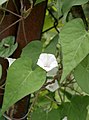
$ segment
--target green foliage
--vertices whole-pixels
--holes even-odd
[[[36,0],[35,5],[36,5],[46,0]]]
[[[64,107],[62,110],[62,113],[65,113],[68,119],[69,120],[86,120],[86,117],[88,113],[87,108],[87,107],[89,103],[89,97],[87,96],[75,96],[70,100],[72,101],[66,104],[65,102]]]
[[[85,29],[83,22],[81,19],[75,19],[71,21],[66,24],[63,28],[60,34],[60,38],[62,47],[63,61],[63,71],[62,80],[64,80],[69,73],[85,58],[89,52],[89,46],[88,48],[89,40],[89,34]]]
[[[62,10],[63,8],[63,13],[68,12],[72,6],[81,5],[87,3],[89,0],[64,0],[63,3]]]
[[[34,110],[31,116],[31,119],[33,120],[37,120],[35,119],[39,120],[43,120],[41,119],[46,120],[54,120],[55,117],[55,120],[60,120],[60,114],[59,109],[54,109],[50,111],[47,112],[47,111],[41,108],[36,108],[38,109]],[[38,116],[38,117],[37,118],[37,116]]]
[[[19,100],[27,95],[32,93],[40,89],[41,87],[44,83],[46,79],[46,72],[40,68],[38,67],[33,71],[31,67],[32,63],[30,59],[31,58],[19,58],[21,59],[17,59],[11,67],[9,68],[7,78],[5,90],[4,101],[4,103],[2,107],[2,113],[6,111],[5,110],[9,109],[8,108]]]
[[[58,42],[59,37],[58,33],[57,35],[53,37],[53,38],[50,42],[46,47],[44,50],[45,53],[55,54],[56,52],[56,46]]]
[[[1,5],[9,0],[0,0],[0,5]]]
[[[4,117],[0,117],[0,120],[5,120],[5,118]]]
[[[84,91],[89,94],[89,83],[88,85],[89,79],[89,55],[75,68],[74,73],[74,75],[77,82],[83,91]]]
[[[25,47],[24,48],[22,51],[21,57],[24,57],[22,58],[28,57],[28,58],[32,59],[33,66],[35,66],[39,57],[40,53],[41,55],[42,49],[42,43],[39,41],[34,41],[30,43]]]
[[[38,116],[37,120],[42,120],[40,119],[47,120],[54,120],[55,117],[55,120],[62,120],[65,116],[69,119],[67,120],[86,120],[87,114],[88,114],[87,107],[89,103],[89,97],[87,96],[81,96],[75,95],[77,96],[72,96],[71,100],[72,101],[63,103],[58,107],[60,108],[54,109],[50,110],[52,111],[47,110],[43,110],[45,109],[41,107],[37,108],[32,112],[31,117],[32,120],[35,120],[37,116]]]
[[[12,54],[16,49],[18,45],[19,44],[15,43],[15,37],[14,36],[10,36],[8,37],[3,39],[0,43],[0,57],[5,57],[3,58],[8,57],[11,55],[12,55]]]
[[[29,116],[28,120],[63,120],[64,117],[67,117],[67,120],[89,120],[89,64],[89,31],[85,31],[85,20],[89,25],[89,21],[88,14],[86,17],[86,6],[89,6],[88,0],[48,0],[48,9],[46,12],[45,20],[43,30],[43,35],[41,40],[36,40],[29,43],[25,46],[22,50],[21,56],[8,68],[4,96],[2,108],[0,112],[0,116],[6,111],[14,104],[27,95],[31,94]],[[57,73],[52,71],[52,70],[47,72],[45,71],[37,65],[37,62],[41,53],[54,54],[56,57],[58,64]],[[10,57],[17,48],[17,43],[15,43],[15,37],[11,36],[3,39],[0,43],[0,57],[7,58],[5,57]],[[80,18],[73,19],[73,13],[69,10],[74,6],[78,5],[82,5],[81,9],[83,11],[82,15],[79,15]],[[45,67],[50,67],[52,59],[50,56],[50,63],[48,58],[43,57],[39,63]],[[58,82],[59,87],[55,92],[50,92],[50,89],[47,89],[47,86],[52,89],[52,85],[54,84],[55,80]],[[36,5],[46,0],[36,0],[35,5]],[[65,25],[65,18],[67,14],[69,19]],[[0,63],[0,79],[2,74],[2,67]],[[1,0],[0,5],[8,0]],[[76,10],[75,12],[79,14],[81,13],[81,10],[79,11]],[[2,86],[0,82],[0,89],[3,89],[4,84]],[[0,118],[0,120],[4,120],[5,116]],[[56,63],[54,62],[51,64],[53,65]],[[54,77],[52,73],[56,73],[55,74]],[[33,0],[28,0],[31,2]],[[47,31],[44,33],[45,29]],[[49,79],[51,80],[49,83]],[[49,75],[50,73],[50,76],[46,76]],[[51,75],[52,74],[52,78]]]

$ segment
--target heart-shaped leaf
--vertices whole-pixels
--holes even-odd
[[[10,36],[8,37],[3,39],[0,43],[0,57],[5,57],[3,58],[8,57],[13,54],[13,53],[16,49],[18,45],[16,42],[14,45],[15,39],[15,37],[14,36]]]
[[[64,0],[63,3],[63,7],[62,5],[63,11],[63,13],[68,12],[72,6],[79,5],[81,5],[87,3],[89,0]]]
[[[23,48],[22,52],[21,57],[26,58],[27,57],[31,59],[32,59],[33,66],[37,64],[36,63],[42,51],[42,43],[39,41],[34,41],[30,42],[27,46]]]
[[[75,68],[74,73],[75,78],[78,84],[81,88],[82,90],[89,94],[89,54],[79,65]]]
[[[89,34],[85,29],[83,22],[80,18],[76,18],[78,19],[75,19],[71,21],[64,25],[64,26],[60,34],[60,38],[62,47],[63,61],[63,69],[62,80],[64,80],[69,73],[85,58],[89,52]]]
[[[8,71],[6,83],[4,98],[2,109],[2,113],[4,113],[8,108],[19,100],[27,95],[36,91],[40,89],[44,83],[46,79],[46,72],[42,69],[39,67],[38,67],[33,71],[31,67],[32,63],[30,59],[28,58],[19,58],[21,59],[17,59],[11,66]]]
[[[61,113],[62,117],[65,113],[65,116],[67,116],[67,119],[70,120],[86,120],[86,118],[88,114],[87,106],[89,105],[89,96],[80,96],[76,95],[78,96],[73,96],[70,102],[67,102],[62,105],[62,113],[61,111],[62,115]]]

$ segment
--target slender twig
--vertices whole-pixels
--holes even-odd
[[[24,39],[27,45],[28,40],[27,42],[27,40],[25,27],[24,21],[24,17],[22,20],[22,25],[23,31]]]
[[[4,117],[8,120],[23,120],[28,116],[28,112],[24,117],[17,119],[19,118],[15,119],[17,118],[10,118],[8,115],[4,113],[3,116]]]
[[[58,77],[54,76],[53,80],[50,82],[45,83],[41,89],[42,90],[44,90],[45,87],[56,82],[54,81],[58,79],[56,78]]]
[[[1,89],[6,89],[2,87],[4,87],[6,83],[5,83],[1,85],[0,88]]]
[[[0,32],[0,35],[7,30],[17,23],[22,20],[22,19],[23,18],[19,19],[10,25]]]
[[[4,10],[20,18],[23,17],[21,15],[17,14],[12,11],[11,11],[8,9],[4,8],[0,6],[0,9],[3,10]]]
[[[58,102],[49,97],[50,96],[45,95],[46,98],[55,103],[59,105],[60,105],[60,102]]]
[[[28,113],[30,113],[36,102],[39,95],[40,90],[36,95],[28,111]]]
[[[74,91],[80,95],[81,95],[83,94],[73,88],[69,86],[67,86],[65,87],[72,89],[70,90]]]
[[[69,81],[66,80],[65,84],[64,82],[63,84],[64,80],[61,84],[60,83],[61,87],[67,87],[68,85],[76,83],[76,81],[74,81],[74,78]]]
[[[60,89],[58,89],[58,94],[60,98],[61,102],[63,102],[63,101],[62,97],[60,93]]]
[[[3,96],[4,94],[5,93],[0,93],[0,96]]]
[[[19,15],[19,11],[17,7],[16,2],[15,0],[12,0],[17,12]]]
[[[64,88],[63,100],[64,102],[65,100],[65,98],[66,86]]]

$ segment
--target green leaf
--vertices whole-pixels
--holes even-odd
[[[50,42],[49,44],[44,50],[45,53],[55,54],[56,52],[56,46],[58,42],[59,36],[60,35],[56,35]]]
[[[3,117],[0,117],[0,120],[7,120]]]
[[[81,88],[82,90],[89,94],[89,55],[75,68],[74,72],[74,76],[78,84]]]
[[[39,67],[38,67],[33,71],[31,67],[32,63],[30,59],[28,58],[19,58],[21,59],[17,59],[11,66],[8,71],[6,83],[4,98],[2,109],[2,113],[4,113],[8,108],[19,100],[27,95],[36,91],[40,89],[44,83],[46,79],[46,72],[42,69]]]
[[[54,109],[52,110],[51,111],[47,113],[47,119],[45,120],[54,120],[55,117],[55,120],[60,120],[61,118],[59,109]]]
[[[68,120],[86,120],[87,114],[88,114],[87,107],[89,104],[89,97],[87,96],[76,96],[72,98],[69,109],[68,114]]]
[[[15,39],[15,37],[14,36],[10,36],[5,38],[0,42],[0,57],[5,57],[3,58],[8,57],[13,54],[13,53],[16,49],[18,45],[16,42],[14,45]]]
[[[36,0],[35,5],[36,5],[46,0]]]
[[[6,119],[2,116],[0,116],[0,120],[4,120]],[[1,107],[0,109],[0,114],[1,112]]]
[[[85,29],[83,22],[80,18],[76,19],[75,19],[71,21],[64,25],[64,26],[60,34],[60,38],[62,47],[63,61],[63,69],[62,80],[64,80],[69,73],[85,58],[89,52],[89,34]]]
[[[46,120],[46,111],[42,110],[44,109],[38,108],[35,110],[34,110],[31,116],[31,119],[33,120],[37,120],[35,119],[40,120]]]
[[[33,60],[32,61],[33,65],[35,65],[36,64],[39,57],[42,51],[42,43],[39,41],[32,41],[34,42],[30,42],[27,46],[23,48],[21,56],[22,57],[24,58],[27,57]]]
[[[44,31],[53,26],[53,21],[49,15],[49,14],[45,16],[44,24],[43,28],[43,32]],[[46,32],[47,36],[50,35],[51,32],[47,34]],[[52,32],[52,34],[53,34],[53,33]]]
[[[2,72],[2,67],[0,63],[0,78],[1,80]]]
[[[60,120],[60,113],[59,109],[54,109],[49,112],[48,112],[41,108],[38,108],[34,111],[33,112],[31,116],[32,120],[37,120],[35,119],[40,120],[54,120],[55,117],[55,120]]]
[[[63,13],[68,12],[72,6],[79,5],[81,5],[87,3],[89,0],[64,0],[63,3],[62,10],[63,8]]]
[[[0,0],[0,5],[1,5],[9,0]]]
[[[64,115],[64,113],[66,117],[67,115],[68,120],[86,120],[87,114],[88,114],[87,107],[89,104],[89,96],[77,96],[79,95],[75,96],[71,99],[71,102],[67,103],[69,102],[63,104],[65,105],[62,105],[63,109],[62,107],[61,115]]]

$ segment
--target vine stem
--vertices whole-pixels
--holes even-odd
[[[83,95],[81,93],[73,88],[72,88],[69,86],[66,87],[69,88],[73,91],[74,91],[80,95]]]
[[[46,98],[55,103],[58,105],[60,105],[60,102],[58,102],[49,97],[50,96],[45,95]]]
[[[39,95],[40,90],[36,95],[28,111],[28,113],[30,113],[32,109],[36,102]]]
[[[58,89],[58,94],[60,98],[61,102],[63,102],[63,101],[62,97],[60,93],[60,89]]]
[[[19,19],[10,25],[0,32],[0,35],[7,30],[17,23],[22,20],[22,19],[23,18]]]
[[[27,42],[27,40],[25,27],[24,18],[22,18],[22,25],[24,37],[24,39],[27,45],[28,40]]]
[[[20,18],[23,17],[21,15],[17,14],[12,11],[11,11],[8,9],[4,8],[0,6],[0,9],[3,10],[4,10]]]
[[[4,87],[6,83],[3,83],[0,87],[0,89],[6,89],[2,87]]]

